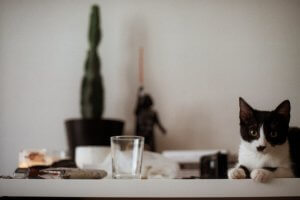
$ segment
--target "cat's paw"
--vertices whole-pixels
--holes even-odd
[[[264,169],[256,169],[252,171],[250,175],[251,179],[255,180],[253,181],[264,183],[270,181],[273,175],[272,172],[269,171]]]
[[[244,179],[246,178],[246,174],[244,170],[241,168],[233,168],[229,170],[228,173],[228,178],[231,179]]]

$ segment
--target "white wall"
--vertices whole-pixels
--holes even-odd
[[[88,18],[91,4],[95,2],[101,5],[102,13],[102,25],[104,37],[99,50],[103,64],[102,72],[106,91],[106,105],[105,116],[125,119],[127,133],[132,132],[134,123],[133,112],[137,87],[137,52],[140,45],[145,46],[145,83],[147,91],[153,95],[156,108],[159,112],[163,123],[168,129],[168,135],[164,136],[157,132],[158,150],[171,149],[191,149],[226,148],[236,153],[239,141],[238,114],[238,97],[242,96],[258,109],[272,109],[285,99],[290,99],[292,106],[292,125],[300,125],[300,1],[280,0],[197,0],[126,0],[76,1],[0,0],[0,174],[12,173],[17,164],[17,154],[21,149],[30,148],[66,149],[66,138],[63,124],[65,119],[79,117],[79,90],[87,48],[87,34]]]

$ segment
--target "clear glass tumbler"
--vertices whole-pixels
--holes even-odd
[[[144,146],[144,137],[138,136],[112,136],[111,139],[111,144],[112,166],[112,177],[116,179],[140,179],[141,177],[142,158]]]

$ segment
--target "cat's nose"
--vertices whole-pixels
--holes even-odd
[[[258,146],[257,149],[257,151],[261,152],[267,147],[265,146]]]

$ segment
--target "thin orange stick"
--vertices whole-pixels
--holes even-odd
[[[144,84],[144,49],[145,48],[141,47],[139,49],[139,82],[140,86],[143,86]]]

